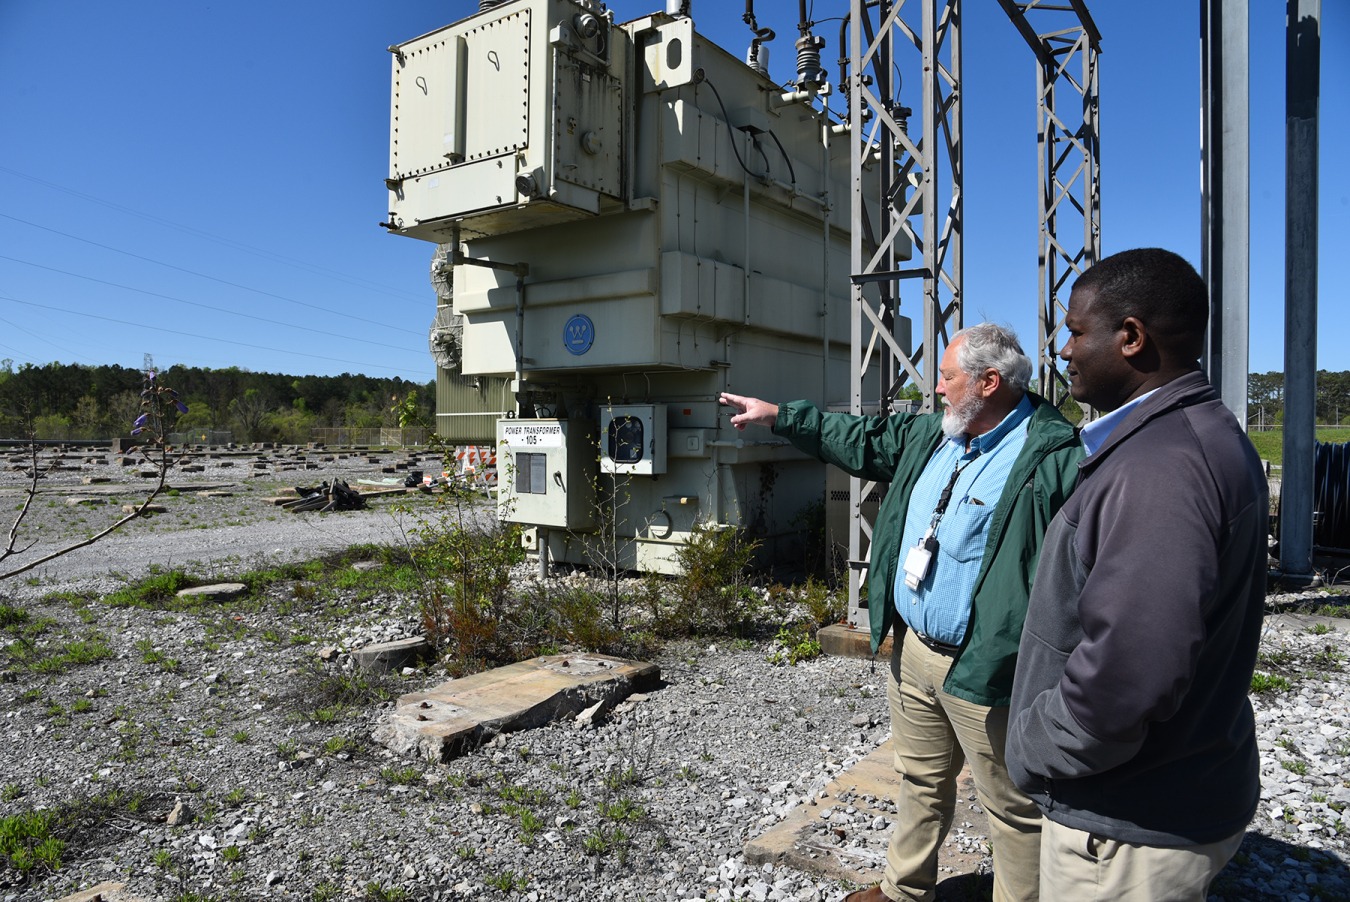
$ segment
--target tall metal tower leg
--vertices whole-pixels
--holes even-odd
[[[1289,0],[1286,54],[1286,226],[1285,271],[1285,410],[1283,436],[1283,471],[1280,511],[1280,568],[1287,574],[1304,575],[1312,573],[1313,521],[1313,476],[1316,411],[1316,352],[1318,268],[1318,148],[1320,85],[1320,0]]]
[[[1249,333],[1249,151],[1248,0],[1201,0],[1202,68],[1202,272],[1210,291],[1210,323],[1204,362],[1209,378],[1245,430],[1247,423],[1247,388]]]

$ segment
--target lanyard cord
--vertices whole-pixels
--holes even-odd
[[[955,486],[960,476],[969,466],[982,457],[988,457],[975,478],[976,481],[992,459],[992,455],[986,455],[982,450],[977,452],[977,456],[963,464],[959,462],[953,472],[949,481],[943,490],[933,514],[929,529],[929,536],[934,535],[950,503]]]

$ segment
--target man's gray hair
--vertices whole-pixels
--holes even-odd
[[[991,322],[986,322],[962,329],[951,337],[954,344],[958,338],[965,339],[957,350],[957,361],[962,370],[971,377],[977,377],[990,368],[995,369],[1005,381],[1020,392],[1028,391],[1032,375],[1032,363],[1024,352],[1016,335],[1012,330]]]

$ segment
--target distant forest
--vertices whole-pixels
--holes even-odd
[[[1350,424],[1350,371],[1333,371],[1319,370],[1317,374],[1317,394],[1316,411],[1317,423],[1325,425]],[[1270,372],[1262,374],[1249,374],[1248,392],[1249,418],[1251,422],[1280,423],[1283,419],[1284,397],[1284,374],[1280,372]]]
[[[177,428],[230,430],[236,442],[261,441],[306,442],[312,427],[395,427],[409,395],[425,423],[434,422],[435,382],[418,383],[398,378],[374,378],[362,375],[302,376],[247,371],[239,368],[212,369],[174,365],[160,371],[161,382],[177,390],[190,410],[178,419]],[[39,438],[93,439],[128,436],[139,410],[143,373],[135,368],[54,363],[14,366],[12,359],[0,360],[0,438],[26,438],[34,430]]]

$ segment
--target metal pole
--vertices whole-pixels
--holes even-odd
[[[1210,320],[1203,363],[1215,388],[1244,429],[1247,423],[1249,323],[1249,30],[1248,0],[1201,0],[1202,76],[1202,273],[1209,288]]]
[[[871,151],[865,147],[865,135],[862,114],[863,63],[862,22],[866,13],[865,0],[850,0],[851,22],[849,56],[851,62],[848,101],[849,110],[846,142],[850,155],[851,202],[850,231],[850,273],[860,273],[866,261],[863,239],[863,207],[866,201],[863,186],[863,154]],[[849,482],[848,578],[848,619],[862,628],[870,627],[869,612],[860,606],[860,588],[866,572],[855,563],[862,559],[861,480],[850,477]],[[850,281],[850,343],[848,395],[849,413],[856,416],[862,414],[863,317],[864,283]]]
[[[937,26],[935,4],[941,0],[925,0],[922,5],[922,129],[921,164],[923,172],[923,265],[925,272],[923,283],[923,368],[918,386],[922,394],[922,413],[931,413],[937,409],[936,385],[939,359],[938,344],[942,327],[940,285],[938,270],[938,219],[937,186],[940,137],[937,104]]]
[[[1285,251],[1285,358],[1283,456],[1280,525],[1281,570],[1288,575],[1305,575],[1312,572],[1313,482],[1316,397],[1317,264],[1318,218],[1318,117],[1320,86],[1320,0],[1288,0],[1286,58],[1286,220]]]

